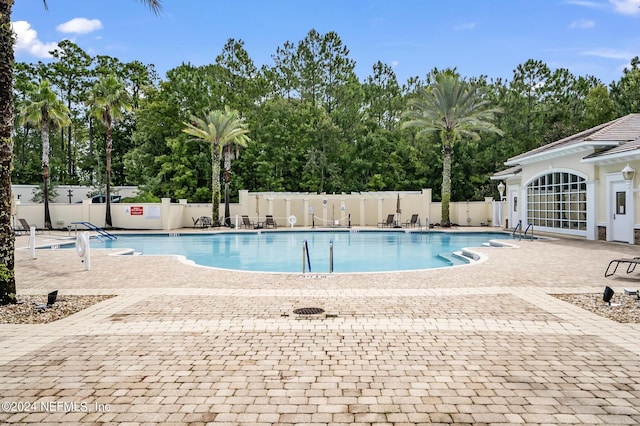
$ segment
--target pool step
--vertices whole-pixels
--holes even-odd
[[[464,258],[465,257],[461,255],[456,253],[439,253],[437,257],[441,258],[447,262],[451,265],[458,265],[468,263]]]
[[[466,258],[476,261],[480,260],[480,256],[476,253],[472,251],[465,249],[464,249],[459,253]]]
[[[490,247],[506,247],[509,245],[502,242],[494,240],[492,240],[488,243]]]
[[[483,247],[496,247],[500,248],[509,247],[513,247],[513,245],[505,241],[497,240],[491,240],[482,244]]]

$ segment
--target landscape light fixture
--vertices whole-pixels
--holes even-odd
[[[57,299],[58,290],[57,290],[50,292],[48,295],[47,306],[50,306],[54,304]]]
[[[610,307],[611,305],[611,300],[614,294],[615,293],[613,289],[608,286],[606,286],[604,290],[603,296],[603,300],[606,304],[607,302]]]
[[[57,290],[50,292],[47,296],[47,303],[45,304],[36,304],[35,308],[39,311],[43,311],[50,307],[55,303],[57,298],[58,290]]]

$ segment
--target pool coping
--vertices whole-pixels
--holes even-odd
[[[517,245],[500,240],[490,239],[481,246],[464,247],[451,253],[451,255],[463,259],[466,263],[429,268],[383,271],[363,271],[306,273],[281,271],[256,271],[224,268],[199,264],[183,255],[177,254],[150,254],[146,255],[136,252],[134,248],[92,248],[92,250],[113,251],[107,255],[114,256],[141,255],[147,257],[167,257],[189,266],[229,272],[256,274],[275,274],[288,276],[297,275],[304,276],[319,275],[323,276],[361,274],[393,274],[418,272],[432,270],[443,270],[461,267],[467,267],[484,262],[488,259],[488,255],[475,250],[481,248],[517,248]],[[416,230],[404,228],[369,228],[361,229],[332,227],[326,228],[240,230],[236,229],[224,230],[216,230],[205,232],[172,232],[164,230],[151,230],[147,231],[139,230],[113,231],[112,235],[143,236],[165,236],[216,235],[220,234],[231,235],[235,234],[242,235],[253,234],[260,235],[264,232],[294,233],[307,232],[384,233],[419,233],[423,234],[440,233],[463,234],[485,233],[490,234],[498,233],[508,235],[510,231],[493,229],[485,227],[468,229],[432,229]],[[76,244],[78,235],[74,236],[61,237],[62,242],[43,243],[36,245],[35,250],[54,250],[66,245],[71,246]],[[182,228],[189,230],[199,230],[196,228]],[[24,250],[29,248],[16,248],[16,250]],[[90,237],[99,239],[98,235]],[[436,257],[442,256],[439,252]]]

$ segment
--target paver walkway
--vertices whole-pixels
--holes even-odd
[[[640,284],[639,276],[602,277],[609,259],[637,254],[637,246],[575,240],[517,242],[519,248],[480,248],[485,260],[473,266],[405,273],[335,275],[324,278],[222,271],[186,265],[171,257],[112,256],[93,250],[91,271],[85,271],[74,250],[39,251],[35,260],[21,247],[15,255],[19,294],[43,294],[58,288],[60,297],[72,294],[111,294],[118,295],[66,319],[44,325],[0,325],[0,423],[225,424],[233,425],[342,424],[640,424],[640,325],[615,323],[553,297],[552,293],[584,292],[601,294],[607,284],[622,298],[623,288]],[[321,307],[327,315],[320,318],[299,317],[291,312],[301,307]]]

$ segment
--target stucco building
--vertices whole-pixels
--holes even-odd
[[[640,114],[630,114],[625,116],[540,147],[511,158],[504,164],[510,167],[493,175],[492,179],[504,183],[505,216],[509,228],[515,228],[520,222],[523,229],[531,226],[535,230],[560,234],[581,236],[591,240],[597,239],[635,244],[640,241],[640,190],[638,186],[640,169]]]

